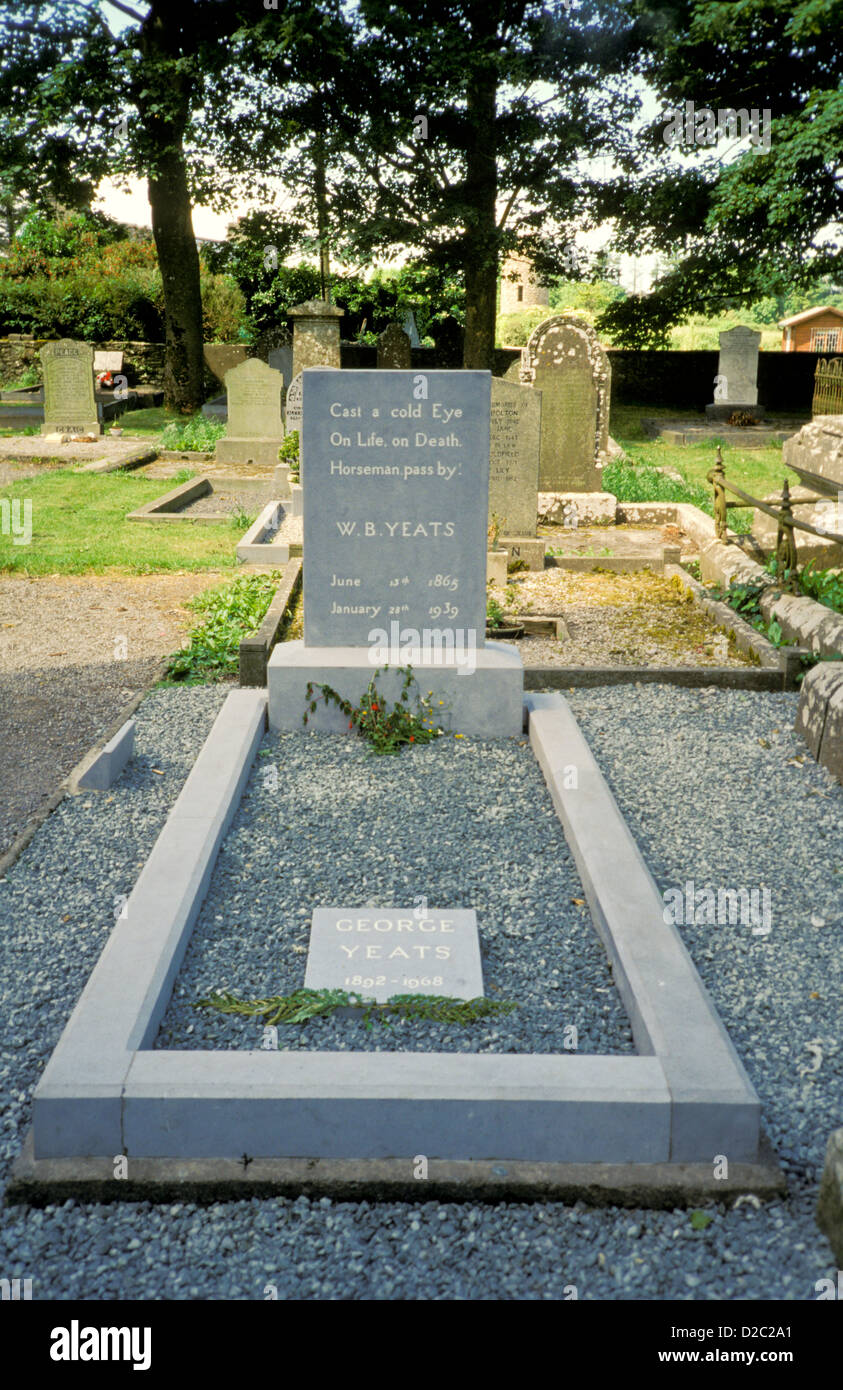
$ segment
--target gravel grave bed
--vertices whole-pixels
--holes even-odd
[[[803,972],[820,975],[829,928],[839,936],[839,908],[822,929],[810,924],[825,900],[840,901],[833,875],[802,878],[817,858],[813,824],[829,832],[840,825],[840,793],[807,757],[800,772],[785,765],[794,697],[754,693],[681,691],[649,686],[644,690],[579,691],[571,698],[660,883],[680,879],[690,858],[720,867],[728,861],[738,883],[750,883],[759,863],[812,901],[766,938],[743,939],[739,929],[707,930],[699,950],[696,929],[682,931],[762,1096],[766,1120],[789,1165],[789,1197],[760,1207],[745,1199],[706,1205],[707,1229],[694,1228],[689,1210],[595,1208],[579,1203],[388,1202],[277,1198],[218,1203],[66,1203],[0,1209],[0,1264],[7,1278],[32,1277],[34,1300],[265,1300],[270,1283],[281,1300],[561,1300],[573,1284],[580,1300],[815,1301],[817,1280],[836,1277],[835,1256],[814,1223],[815,1172],[829,1128],[839,1120],[840,1081],[830,1048],[815,1074],[799,1077],[803,1036],[839,1038],[839,1016],[815,1013]],[[137,757],[117,786],[133,796],[89,796],[62,802],[0,886],[0,1088],[3,1102],[2,1167],[4,1178],[31,1122],[31,1094],[113,925],[116,897],[129,892],[227,692],[217,687],[155,691],[138,709]],[[716,701],[730,709],[727,769],[707,800],[701,764],[725,734]],[[741,790],[734,817],[716,812],[725,791]],[[772,982],[771,1007],[764,1016],[752,1000]],[[667,870],[660,857],[673,841],[676,868]]]
[[[162,1048],[259,1048],[264,1030],[260,1021],[194,1008],[197,999],[223,987],[248,1000],[288,993],[303,987],[312,910],[317,907],[410,908],[423,895],[432,909],[475,908],[477,915],[486,996],[519,1002],[514,1013],[463,1024],[401,1019],[367,1028],[361,1019],[329,1016],[278,1028],[281,1050],[524,1052],[563,1052],[567,1028],[575,1026],[579,1053],[634,1053],[631,1031],[585,902],[582,887],[538,765],[526,740],[484,742],[445,736],[429,745],[377,758],[356,735],[267,734],[252,776],[219,857],[210,890],[193,933],[156,1046]]]

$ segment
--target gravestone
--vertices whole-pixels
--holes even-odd
[[[291,381],[286,394],[285,411],[285,427],[287,433],[301,430],[302,409],[302,377],[300,372]]]
[[[542,392],[541,449],[539,488],[540,492],[594,492],[602,489],[602,469],[608,461],[608,425],[610,394],[610,364],[590,324],[573,316],[561,315],[546,320],[534,330],[523,353],[521,372],[521,382]]]
[[[487,532],[491,378],[487,371],[413,372],[309,369],[302,379],[304,640],[277,644],[268,668],[270,727],[300,729],[307,682],[327,683],[345,699],[359,700],[376,668],[390,665],[384,679],[384,699],[397,700],[401,688],[400,665],[412,665],[422,694],[433,690],[454,730],[483,737],[521,736],[524,669],[516,650],[485,641]],[[319,701],[309,716],[316,730],[345,731],[349,721],[332,705]]]
[[[760,332],[745,326],[739,325],[718,335],[720,348],[717,375],[714,388],[714,401],[706,406],[706,415],[712,420],[724,420],[737,411],[752,415],[759,421],[762,417],[758,404],[757,378]]]
[[[257,358],[251,358],[228,371],[225,380],[227,396],[227,434],[216,443],[216,461],[222,463],[250,463],[273,469],[278,462],[278,450],[284,438],[284,429],[281,413],[281,395],[283,379],[280,373]]]
[[[281,372],[284,382],[289,384],[293,378],[292,362],[293,358],[292,344],[285,344],[269,350],[267,359],[270,366]]]
[[[391,323],[379,336],[377,344],[377,369],[409,370],[411,366],[411,347],[409,337],[397,323]]]
[[[293,378],[309,367],[325,366],[340,367],[340,319],[344,314],[344,309],[320,300],[309,300],[291,309],[288,314],[293,321],[293,353],[292,372]]]
[[[419,993],[470,1000],[483,996],[483,981],[475,911],[462,909],[428,910],[421,917],[411,908],[401,909],[348,907],[344,908],[320,908],[313,911],[305,980],[305,989],[340,989],[382,1003],[394,995]]]
[[[123,359],[124,355],[122,351],[98,350],[94,352],[93,366],[96,375],[106,372],[115,373],[123,373]]]
[[[489,511],[490,522],[494,513],[501,523],[503,537],[536,537],[538,503],[537,503],[541,432],[542,397],[540,392],[502,379],[492,378]],[[500,542],[506,549],[506,539]]]
[[[410,341],[411,348],[417,348],[421,347],[421,340],[419,336],[415,318],[412,309],[408,309],[403,322],[403,330],[407,335]]]
[[[47,343],[40,351],[44,386],[44,422],[41,427],[41,435],[100,435],[102,431],[95,395],[92,347],[85,343],[65,339]]]

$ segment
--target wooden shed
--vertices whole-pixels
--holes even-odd
[[[843,352],[843,310],[829,306],[820,306],[805,310],[800,313],[780,321],[778,325],[782,330],[782,351],[826,353]]]

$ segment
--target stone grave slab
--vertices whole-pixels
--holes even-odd
[[[40,353],[44,385],[44,422],[41,426],[41,434],[62,436],[91,435],[99,436],[102,432],[99,411],[95,397],[93,365],[93,350],[89,344],[66,339],[47,343]]]
[[[292,371],[294,377],[307,368],[319,366],[340,367],[340,321],[345,311],[337,306],[320,300],[310,300],[291,308],[289,315],[293,322],[293,352]]]
[[[282,374],[259,359],[251,358],[228,371],[226,375],[227,409],[227,434],[217,441],[215,455],[217,462],[225,464],[252,463],[274,469],[278,462],[278,451],[285,435],[281,412]]]
[[[541,441],[539,488],[542,492],[591,492],[601,490],[602,470],[608,461],[608,427],[610,392],[610,367],[608,358],[591,325],[573,316],[560,315],[548,319],[533,331],[522,358],[521,383],[542,391]]]
[[[94,372],[98,374],[103,372],[122,373],[123,369],[123,359],[124,355],[122,351],[99,350],[94,352]]]
[[[759,420],[757,382],[759,343],[761,336],[760,332],[743,325],[739,325],[719,334],[719,351],[718,370],[713,402],[706,406],[706,414],[711,420],[726,420],[735,410],[752,414]]]
[[[371,646],[371,631],[396,621],[402,628],[472,631],[479,646],[485,630],[490,374],[485,372],[431,372],[418,379],[411,372],[345,371],[340,374],[312,369],[303,378],[304,438],[304,642],[309,646]],[[427,399],[415,399],[420,388],[427,391]]]
[[[539,464],[541,441],[541,393],[503,379],[493,378],[491,405],[489,512],[490,519],[496,514],[501,524],[502,545],[506,545],[505,537],[532,537],[536,536]]]
[[[318,908],[313,911],[304,987],[311,989],[341,989],[384,1004],[393,995],[420,993],[469,1000],[483,997],[483,983],[476,915],[472,909],[430,910],[420,917],[413,908]]]

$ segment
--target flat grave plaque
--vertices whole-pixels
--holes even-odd
[[[418,917],[414,908],[353,908],[320,908],[313,911],[305,979],[305,989],[341,989],[381,1003],[398,994],[425,994],[470,1000],[483,996],[483,981],[475,910],[430,910]]]

